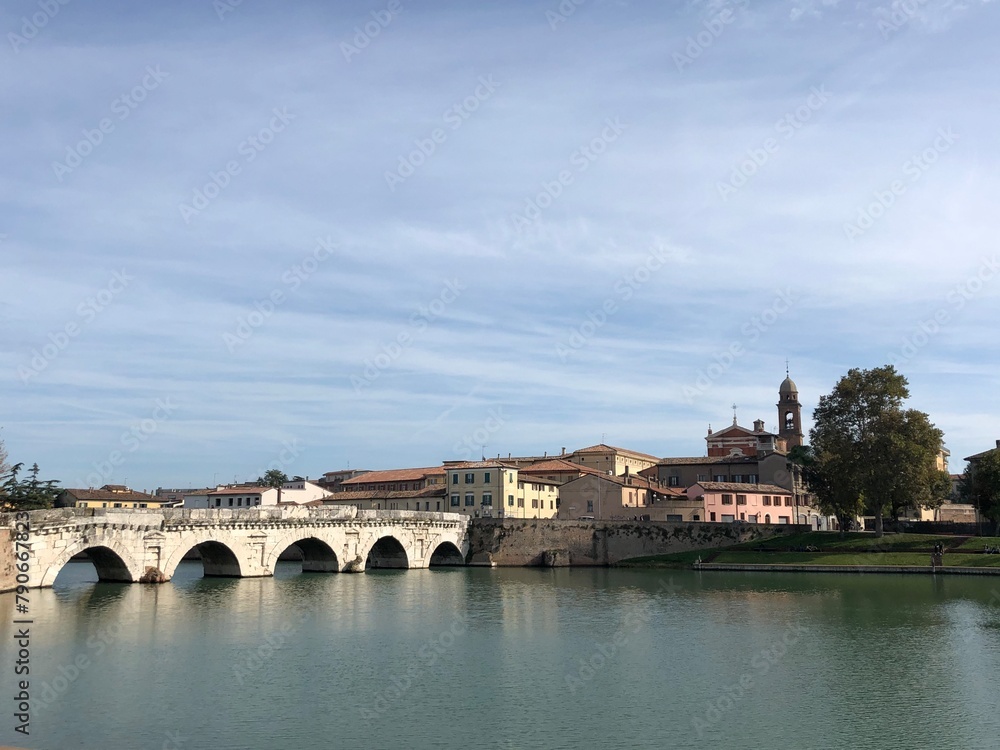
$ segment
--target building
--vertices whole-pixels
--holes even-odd
[[[703,521],[704,517],[703,505],[699,502],[692,502],[682,490],[664,487],[647,477],[629,474],[618,477],[596,473],[588,473],[559,487],[561,504],[558,519],[628,520],[633,519],[674,522]]]
[[[441,485],[415,490],[348,490],[330,494],[321,502],[325,506],[352,506],[362,510],[407,510],[443,512],[450,510],[446,505],[445,486]]]
[[[218,487],[186,495],[183,504],[185,508],[246,508],[264,505],[269,506],[278,505],[278,492],[276,488],[257,485],[231,485]]]
[[[803,437],[801,417],[801,405],[798,398],[798,390],[796,384],[790,379],[786,366],[786,377],[779,387],[779,401],[777,405],[779,421],[779,431],[778,436],[783,444],[776,449],[787,451],[803,445]]]
[[[554,518],[559,508],[559,482],[534,475],[520,477],[520,467],[502,460],[489,459],[484,461],[444,461],[447,483],[448,511],[464,513],[476,517],[519,518]]]
[[[520,472],[521,476],[528,476],[539,477],[556,482],[561,485],[588,474],[602,474],[597,470],[560,458],[538,460],[521,467]]]
[[[340,484],[341,491],[370,491],[382,492],[413,491],[445,486],[445,469],[440,467],[398,469],[375,471],[370,471],[355,477],[343,480]]]
[[[728,522],[741,521],[749,523],[782,524],[809,523],[816,529],[821,523],[819,514],[801,506],[795,506],[792,493],[778,486],[766,484],[748,484],[728,482],[699,482],[688,488],[687,493],[690,500],[703,503],[708,522]]]
[[[132,490],[124,485],[110,485],[103,485],[100,489],[80,489],[66,488],[60,492],[55,501],[55,507],[102,508],[127,508],[140,509],[144,508],[155,509],[176,505],[176,501]]]
[[[328,491],[334,493],[341,491],[343,482],[366,474],[368,470],[355,470],[348,469],[336,471],[326,472],[322,477],[315,482]]]
[[[301,477],[295,477],[282,484],[279,493],[278,502],[296,504],[300,505],[323,499],[331,493],[317,483]]]
[[[564,458],[569,461],[598,471],[602,473],[617,476],[625,475],[626,471],[634,475],[645,469],[655,466],[658,460],[655,456],[608,445],[602,443],[575,451]]]
[[[191,494],[195,494],[201,492],[207,492],[212,488],[175,488],[171,489],[163,488],[158,488],[153,492],[158,497],[174,505],[179,506],[183,504],[184,497]]]

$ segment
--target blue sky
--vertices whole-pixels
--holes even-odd
[[[997,38],[1000,3],[945,0],[882,2],[711,0],[700,2],[286,2],[188,0],[169,3],[7,2],[0,13],[4,41],[0,248],[3,264],[0,433],[14,461],[39,462],[43,474],[74,487],[116,482],[143,489],[249,479],[269,466],[312,477],[334,469],[434,465],[445,459],[550,452],[606,442],[662,456],[703,454],[706,427],[760,418],[775,427],[777,390],[788,358],[807,416],[847,369],[895,363],[910,381],[912,406],[930,414],[956,459],[991,447],[997,438],[998,180]]]

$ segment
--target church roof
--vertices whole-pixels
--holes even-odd
[[[798,391],[796,384],[789,378],[791,377],[786,377],[782,382],[779,388],[779,394],[790,393],[797,393]]]

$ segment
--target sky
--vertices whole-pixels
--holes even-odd
[[[798,386],[807,432],[816,403],[850,369],[893,365],[909,379],[910,401],[943,430],[956,472],[966,456],[995,446],[1000,359],[997,349],[1000,121],[996,80],[1000,2],[958,0],[696,0],[670,3],[587,0],[520,2],[178,0],[168,3],[13,0],[0,9],[3,102],[0,222],[0,435],[13,461],[40,464],[41,475],[73,488],[120,482],[138,490],[252,480],[269,468],[312,478],[328,471],[438,465],[444,460],[560,452],[604,442],[663,457],[704,455],[706,429],[762,419],[775,430],[777,393],[787,367]]]

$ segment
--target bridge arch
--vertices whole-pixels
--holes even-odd
[[[324,539],[319,535],[299,531],[292,534],[286,535],[272,546],[266,558],[264,567],[272,575],[280,556],[290,547],[294,545],[302,551],[302,572],[339,572],[342,564],[334,550],[334,545],[330,540]]]
[[[465,557],[459,547],[454,543],[450,541],[443,541],[435,547],[429,558],[429,566],[435,567],[440,566],[465,566]]]
[[[242,545],[228,544],[217,540],[213,534],[197,535],[194,539],[186,538],[169,554],[161,571],[166,579],[171,579],[181,561],[192,549],[197,548],[202,559],[203,571],[204,576],[239,577],[246,575],[245,566],[240,559],[246,559]]]
[[[388,568],[401,568],[405,569],[410,567],[410,560],[405,547],[395,536],[386,535],[378,538],[369,549],[365,557],[365,570]]]
[[[82,541],[65,549],[45,570],[40,583],[40,587],[51,587],[64,566],[75,556],[85,552],[96,569],[100,581],[109,582],[137,582],[144,572],[128,549],[113,539],[96,539]]]

